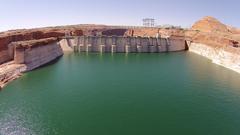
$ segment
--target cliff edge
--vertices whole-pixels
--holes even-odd
[[[212,63],[215,63],[223,66],[233,70],[240,73],[240,36],[238,33],[238,29],[226,25],[222,23],[215,18],[207,16],[198,21],[194,24],[190,30],[185,33],[188,40],[189,51],[193,52],[208,58],[214,62]]]

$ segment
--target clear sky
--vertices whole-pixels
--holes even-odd
[[[26,28],[61,25],[74,24],[95,24],[130,25],[142,25],[142,18],[148,17],[155,18],[158,25],[167,24],[180,25],[184,27],[189,27],[197,20],[205,16],[213,16],[225,23],[233,26],[240,27],[240,0],[0,0],[0,31],[21,28]]]

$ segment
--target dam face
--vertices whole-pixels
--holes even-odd
[[[186,50],[185,42],[184,38],[174,37],[165,38],[143,37],[134,37],[114,36],[80,36],[76,37],[65,37],[60,41],[60,45],[61,45],[64,51],[86,52],[90,52],[113,53],[158,53],[165,52],[182,51]]]

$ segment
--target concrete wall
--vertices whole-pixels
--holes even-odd
[[[72,52],[73,51],[73,47],[72,49],[71,45],[69,45],[69,43],[67,39],[63,39],[59,42],[62,49],[63,50],[66,52],[69,52],[67,51]],[[69,40],[70,40],[70,39],[69,38]]]
[[[185,42],[184,38],[168,38],[138,37],[133,37],[113,36],[82,36],[78,37],[71,37],[65,38],[60,41],[60,43],[64,51],[68,51],[87,52],[106,52],[129,53],[133,53],[137,52],[142,53],[150,53],[167,52],[178,51],[182,51],[186,50]]]
[[[63,54],[63,52],[61,48],[59,43],[53,43],[51,44],[40,46],[33,48],[23,49],[25,48],[17,48],[15,49],[14,62],[17,64],[26,64],[27,66],[27,71],[32,70],[39,67],[52,61],[58,57],[62,56]]]
[[[169,40],[169,44],[170,44],[168,48],[170,52],[178,51],[182,51],[184,47],[184,51],[185,50],[187,49],[187,45],[185,44],[185,40],[180,38],[170,38]]]

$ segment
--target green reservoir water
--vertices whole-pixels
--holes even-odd
[[[66,54],[55,63],[25,74],[24,76],[8,85],[4,90],[0,92],[0,135],[240,135],[240,75],[232,71],[211,63],[212,62],[202,57],[189,52],[183,52],[181,53],[157,54],[102,54]]]

